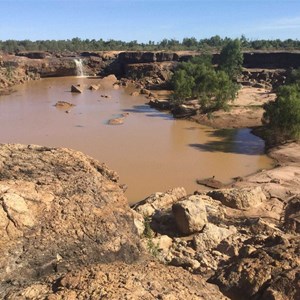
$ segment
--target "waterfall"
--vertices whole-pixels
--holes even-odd
[[[83,67],[82,60],[80,59],[74,59],[74,61],[76,65],[76,75],[82,77],[84,76]]]

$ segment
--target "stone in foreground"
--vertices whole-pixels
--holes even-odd
[[[187,199],[189,200],[184,200],[174,204],[172,207],[172,209],[176,222],[178,229],[184,234],[190,234],[201,231],[205,225],[208,221],[207,218],[206,207],[204,203],[200,201],[191,200]]]

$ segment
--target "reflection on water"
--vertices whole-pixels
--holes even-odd
[[[256,155],[260,155],[264,153],[264,142],[255,136],[251,134],[251,129],[246,128],[237,130],[235,129],[223,129],[208,131],[210,136],[220,138],[220,139],[200,144],[190,144],[190,146],[200,150],[201,151],[218,152],[235,153],[239,154]]]
[[[50,146],[63,146],[79,150],[106,163],[120,175],[120,181],[128,185],[127,195],[130,202],[139,200],[156,191],[163,191],[176,186],[183,186],[191,193],[198,187],[194,179],[215,176],[215,178],[226,183],[234,177],[241,176],[252,173],[259,169],[271,167],[271,160],[263,154],[264,144],[260,139],[250,134],[249,129],[235,130],[216,130],[183,120],[175,120],[168,114],[157,111],[144,104],[147,100],[142,96],[130,96],[131,90],[122,89],[114,90],[110,82],[102,82],[97,78],[76,78],[51,78],[18,86],[15,94],[0,97],[0,135],[2,143],[28,143]],[[108,120],[120,115],[125,112],[129,112],[123,125],[115,126],[107,125]],[[58,101],[65,101],[77,105],[69,109],[68,113],[53,106]],[[82,95],[70,93],[71,84],[80,84],[83,91]],[[101,83],[102,88],[96,91],[88,90],[89,85]]]

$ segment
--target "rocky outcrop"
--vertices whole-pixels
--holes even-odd
[[[270,89],[275,88],[285,83],[285,81],[288,75],[288,71],[285,69],[264,69],[257,68],[253,69],[244,69],[242,73],[241,77],[239,80],[240,83],[245,86],[250,86],[260,88],[265,88]]]
[[[278,147],[271,154],[281,162],[276,169],[265,170],[235,183],[234,188],[209,191],[185,196],[172,204],[167,204],[153,211],[149,211],[148,223],[153,232],[150,237],[156,247],[157,257],[166,264],[184,268],[193,274],[200,274],[208,278],[210,282],[218,285],[224,294],[232,299],[263,299],[274,300],[291,299],[295,300],[299,298],[300,275],[299,262],[300,253],[299,242],[299,193],[298,188],[299,144],[292,143]],[[137,205],[142,212],[145,204]],[[176,212],[172,207],[180,207],[180,211]],[[195,224],[200,226],[195,229]]]
[[[149,106],[150,106],[159,110],[167,110],[171,108],[170,102],[167,100],[154,99],[150,99],[149,104],[148,102]]]
[[[139,242],[136,228],[133,222],[133,218],[122,190],[117,183],[118,178],[117,174],[95,160],[78,152],[66,149],[55,149],[37,146],[9,145],[1,145],[0,150],[0,266],[1,293],[9,288],[10,284],[22,284],[49,274],[53,274],[92,263],[120,261],[133,262],[140,256]]]
[[[126,64],[147,63],[161,62],[170,61],[178,61],[180,57],[181,56],[177,54],[179,53],[171,52],[153,52],[135,51],[131,51],[133,52],[127,51],[129,52],[121,52],[118,57],[121,62],[121,63]]]
[[[171,200],[159,202],[161,206],[156,206],[156,209],[150,209],[149,204],[145,201],[140,203],[135,207],[139,212],[143,212],[147,217],[148,223],[155,234],[149,237],[152,239],[151,244],[157,247],[158,256],[163,262],[171,265],[184,267],[192,272],[199,273],[205,275],[208,270],[217,269],[217,262],[225,257],[219,252],[212,252],[221,242],[230,236],[237,234],[237,230],[232,226],[226,225],[225,210],[224,206],[218,201],[214,200],[206,195],[184,195],[180,193],[180,197],[176,197]],[[166,193],[161,193],[161,199],[168,199],[170,191]],[[178,188],[173,190],[181,191]]]
[[[118,176],[104,165],[93,159],[73,150],[52,148],[30,145],[0,145],[0,297],[7,300],[30,299],[159,299],[226,299],[215,285],[208,284],[202,277],[193,275],[184,270],[165,266],[149,257],[141,243],[139,236],[145,228],[144,217],[131,210],[118,183]],[[184,189],[178,188],[165,195],[161,194],[156,196],[170,204],[185,195]],[[172,238],[163,236],[156,241],[159,248],[167,251],[172,245]],[[156,202],[153,198],[152,205]]]

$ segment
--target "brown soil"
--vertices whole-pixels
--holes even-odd
[[[238,94],[238,96],[235,101],[230,104],[230,111],[220,111],[214,112],[210,115],[197,114],[197,115],[192,117],[192,119],[204,125],[211,126],[217,128],[235,128],[254,127],[262,125],[261,119],[264,111],[262,105],[267,102],[274,100],[276,95],[269,90],[261,88],[247,87],[242,87]]]

